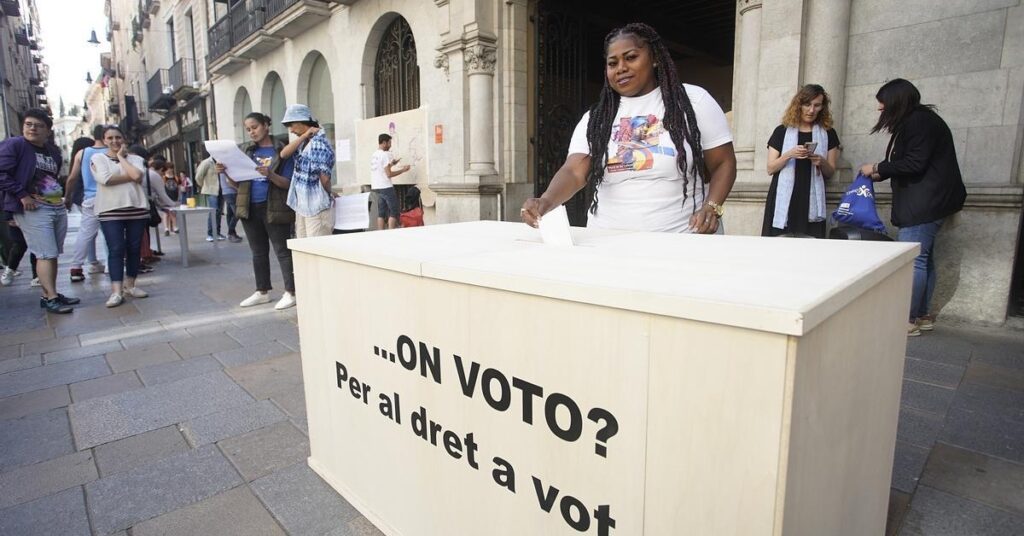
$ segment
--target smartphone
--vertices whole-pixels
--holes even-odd
[[[817,142],[807,142],[803,144],[805,145],[804,146],[807,151],[811,153],[815,152],[817,146]]]

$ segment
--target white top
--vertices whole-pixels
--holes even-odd
[[[828,240],[806,240],[739,236],[628,232],[588,228],[572,228],[575,247],[554,247],[541,244],[539,231],[520,223],[483,221],[392,230],[385,233],[359,233],[288,241],[291,250],[419,276],[545,297],[791,335],[803,335],[899,269],[913,262],[918,248],[914,243]]]
[[[370,167],[371,171],[371,189],[384,189],[394,187],[391,179],[387,176],[385,168],[392,162],[394,158],[391,152],[382,150],[378,148],[371,157]]]
[[[706,186],[692,178],[693,157],[688,143],[681,143],[686,153],[687,170],[685,177],[679,170],[677,163],[677,145],[663,126],[664,104],[660,88],[642,96],[621,98],[608,147],[608,164],[597,192],[599,202],[596,214],[588,214],[588,227],[627,230],[681,233],[689,232],[689,218],[703,205]],[[731,142],[732,138],[725,115],[713,97],[701,87],[684,84],[701,132],[701,149],[708,150]],[[569,154],[590,154],[586,136],[590,116],[587,111],[576,127],[568,150]],[[684,177],[688,182],[684,204]]]
[[[130,182],[110,186],[106,184],[113,175],[123,174],[120,164],[110,159],[105,152],[93,154],[90,164],[97,186],[97,194],[94,210],[97,215],[114,209],[133,208],[148,209],[148,199],[143,185],[137,182]],[[146,167],[144,160],[135,154],[127,157],[129,163],[143,172],[144,178]]]

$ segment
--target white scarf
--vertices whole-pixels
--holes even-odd
[[[796,159],[791,159],[780,171],[776,194],[774,215],[772,226],[778,229],[785,229],[788,223],[788,216],[790,201],[793,193],[795,178]],[[808,222],[819,222],[825,220],[825,190],[822,174],[817,166],[811,165],[810,197],[808,217]],[[814,153],[823,158],[827,158],[828,146],[828,138],[826,130],[816,123],[812,129],[812,139],[817,145]],[[797,145],[798,135],[798,128],[788,126],[781,151],[784,154]]]

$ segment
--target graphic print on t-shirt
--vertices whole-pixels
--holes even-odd
[[[674,149],[660,146],[660,138],[665,132],[663,125],[654,114],[630,117],[621,117],[613,129],[612,139],[617,145],[615,155],[610,157],[608,161],[607,172],[612,173],[627,171],[639,171],[652,169],[655,153],[673,157],[677,156]]]
[[[64,192],[62,187],[56,178],[58,171],[56,162],[51,155],[37,150],[36,155],[36,173],[32,184],[31,193],[35,199],[49,205],[57,206],[62,204]]]

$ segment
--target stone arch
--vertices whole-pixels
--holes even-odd
[[[245,141],[246,137],[244,127],[244,120],[247,115],[253,111],[252,101],[247,90],[243,85],[237,89],[234,101],[233,114],[233,124],[234,128],[233,133],[236,143],[241,143]]]
[[[261,96],[261,112],[267,115],[271,118],[271,135],[287,141],[288,137],[288,133],[287,129],[281,122],[285,112],[288,102],[284,84],[279,74],[275,71],[269,72],[264,80]]]
[[[297,93],[299,101],[309,106],[313,115],[326,129],[328,124],[333,135],[334,117],[334,104],[333,85],[329,66],[324,56],[318,51],[314,50],[307,54],[299,70]]]
[[[365,89],[364,98],[364,117],[373,117],[377,115],[377,90],[375,78],[377,67],[377,60],[383,39],[390,28],[400,18],[407,26],[412,35],[418,34],[410,21],[398,13],[394,12],[388,12],[381,15],[373,25],[367,37],[363,52],[362,63],[361,81]],[[419,57],[417,53],[416,67],[419,68]]]

